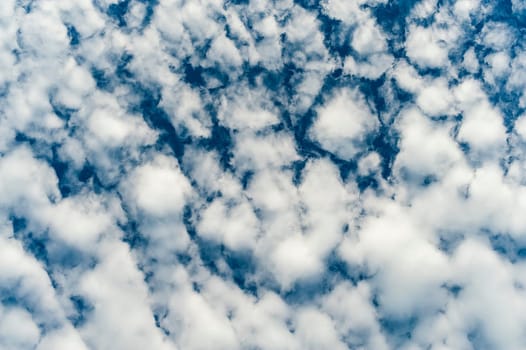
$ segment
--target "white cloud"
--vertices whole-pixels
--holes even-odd
[[[184,163],[187,168],[191,177],[198,185],[200,187],[209,193],[220,192],[227,198],[238,198],[241,194],[241,185],[237,179],[230,172],[223,172],[219,164],[219,156],[214,152],[209,152],[198,149],[192,149],[188,148],[185,153]]]
[[[484,243],[476,240],[468,240],[459,247],[455,254],[453,262],[455,266],[456,277],[462,281],[463,289],[460,293],[459,300],[453,306],[468,324],[464,326],[473,328],[478,325],[483,333],[482,338],[491,347],[500,348],[519,349],[524,343],[526,335],[520,325],[524,323],[523,311],[526,306],[524,302],[524,293],[522,289],[516,287],[517,283],[514,276],[513,267],[509,262],[503,261],[497,256],[495,252]],[[481,309],[480,305],[487,305]]]
[[[425,18],[429,16],[434,14],[437,10],[437,1],[435,0],[422,0],[424,1],[417,2],[413,8],[411,12],[411,15],[418,18]]]
[[[219,349],[239,349],[240,345],[233,328],[226,314],[214,308],[220,305],[210,303],[203,294],[193,290],[187,272],[178,267],[172,272],[174,280],[175,289],[172,288],[169,298],[169,308],[170,312],[165,320],[170,331],[174,333],[180,348],[207,349],[211,347]]]
[[[463,120],[458,133],[458,139],[469,144],[476,152],[488,153],[497,152],[504,144],[506,140],[506,132],[503,122],[503,117],[500,112],[496,108],[492,106],[483,92],[478,82],[468,79],[461,83],[456,89],[455,94],[460,107],[463,112]]]
[[[474,13],[475,11],[479,9],[480,5],[480,1],[478,0],[457,0],[454,5],[453,8],[454,12],[456,16],[463,20],[468,20],[470,15]]]
[[[275,107],[270,104],[270,93],[261,88],[251,88],[244,85],[238,86],[229,94],[222,99],[218,117],[224,125],[230,128],[242,130],[245,129],[261,129],[278,123],[279,121]]]
[[[461,0],[448,4],[425,0],[407,6],[379,0],[325,0],[314,10],[312,2],[296,3],[290,0],[238,2],[162,0],[155,4],[132,0],[124,15],[125,28],[107,13],[116,0],[24,1],[5,0],[0,7],[0,271],[0,348],[5,349],[248,349],[391,349],[472,349],[476,348],[523,349],[526,345],[523,254],[526,202],[525,116],[526,55],[521,50],[519,32],[506,21],[507,13],[476,0]],[[379,186],[358,189],[357,179],[372,177]],[[408,17],[375,18],[397,7]],[[174,127],[179,145],[173,152],[166,140]],[[524,7],[512,0],[515,21],[523,17]],[[216,127],[227,129],[221,146],[216,141]],[[160,125],[158,117],[171,124],[167,133]],[[188,64],[203,81],[193,81]]]
[[[437,68],[447,65],[448,61],[448,49],[440,41],[440,32],[431,27],[432,28],[427,28],[414,25],[410,25],[405,47],[409,58],[421,67]]]
[[[155,327],[153,315],[149,306],[147,289],[144,283],[142,274],[136,267],[136,263],[130,255],[127,245],[115,242],[99,245],[99,254],[102,260],[94,269],[87,272],[82,276],[78,287],[80,292],[88,298],[95,307],[86,324],[81,327],[80,332],[89,344],[94,347],[103,349],[115,347],[125,349],[140,349],[151,346],[157,349],[176,349],[175,345],[164,337],[159,328]]]
[[[55,330],[44,336],[39,343],[36,349],[39,350],[60,350],[77,349],[81,350],[88,349],[88,346],[84,342],[77,332],[71,326],[56,330]]]
[[[243,63],[242,59],[236,47],[233,42],[224,35],[218,35],[214,40],[211,47],[207,53],[207,59],[218,64],[222,67],[230,67],[228,66],[239,67]]]
[[[514,129],[519,134],[522,139],[526,140],[526,117],[525,115],[521,115],[515,122]]]
[[[440,287],[447,280],[449,273],[447,257],[430,242],[433,232],[425,227],[419,226],[405,208],[387,200],[380,199],[371,201],[371,209],[379,210],[378,214],[368,216],[361,225],[356,237],[346,241],[341,249],[341,255],[351,263],[366,263],[374,275],[371,282],[378,291],[378,300],[380,304],[380,310],[388,316],[399,317],[409,317],[415,314],[433,311],[445,303],[447,294]],[[428,275],[427,271],[434,271]]]
[[[403,112],[399,117],[399,128],[401,136],[400,147],[400,151],[395,163],[394,168],[407,172],[411,175],[422,176],[433,176],[442,177],[445,173],[449,171],[454,164],[462,160],[462,154],[459,148],[455,142],[450,136],[452,125],[449,123],[434,123],[424,116],[418,110],[412,109]]]
[[[348,56],[345,60],[344,65],[344,71],[352,75],[355,75],[359,77],[364,77],[370,79],[378,79],[383,74],[392,66],[393,62],[393,58],[391,55],[383,53],[376,53],[368,56],[366,61],[359,61],[355,60],[352,56]]]
[[[368,175],[374,172],[379,170],[379,168],[381,160],[379,155],[375,152],[371,152],[366,156],[359,161],[358,166],[358,170],[360,175]]]
[[[361,54],[371,54],[385,51],[386,45],[385,37],[376,24],[372,19],[368,19],[370,20],[365,21],[354,31],[351,43],[352,47]]]
[[[199,93],[185,84],[179,83],[163,89],[160,104],[168,113],[175,129],[179,129],[183,127],[188,130],[191,135],[199,137],[209,137],[211,124],[209,116],[203,109],[204,103]]]
[[[275,133],[264,136],[258,136],[248,133],[239,133],[236,138],[236,143],[234,151],[234,163],[237,170],[242,172],[243,170],[271,168],[285,166],[298,159],[293,138],[289,134],[281,133]]]
[[[7,350],[14,350],[24,348],[29,348],[37,344],[40,334],[40,330],[33,320],[30,313],[24,309],[14,307],[16,308],[2,308],[0,315],[0,345]]]
[[[454,114],[453,102],[454,102],[453,96],[448,86],[447,80],[442,78],[437,78],[421,89],[418,94],[416,102],[423,112],[431,116],[449,115]]]
[[[348,24],[352,24],[357,22],[363,19],[368,16],[367,12],[360,9],[360,5],[365,1],[355,1],[333,0],[324,0],[322,5],[327,14],[331,17],[342,21]]]
[[[67,243],[80,249],[86,249],[93,248],[93,244],[104,234],[108,234],[113,231],[115,232],[114,221],[116,217],[122,218],[122,214],[119,207],[119,212],[112,212],[111,209],[104,206],[101,199],[91,195],[78,195],[80,196],[65,198],[55,205],[43,208],[35,214],[43,224],[49,226],[53,236]]]
[[[303,348],[310,350],[324,348],[328,348],[342,350],[347,348],[339,339],[338,335],[334,328],[334,325],[331,319],[326,315],[314,308],[307,308],[299,310],[296,315],[295,324],[298,335],[302,342]],[[316,328],[312,326],[316,324]]]
[[[513,60],[511,64],[511,71],[508,82],[508,89],[513,90],[524,86],[524,82],[523,78],[525,77],[526,73],[526,54],[523,52],[519,52]],[[521,108],[524,104],[524,101],[522,101]]]
[[[415,93],[421,90],[424,84],[424,80],[418,73],[414,67],[403,60],[398,62],[393,71],[393,76],[398,84],[401,88],[410,92]]]
[[[136,169],[134,171],[123,185],[123,189],[139,210],[143,210],[147,214],[160,217],[173,214],[180,213],[185,203],[186,198],[192,194],[192,188],[188,180],[181,172],[176,160],[165,156],[158,155],[149,162],[144,164]]]
[[[469,72],[474,73],[478,71],[479,67],[479,63],[477,59],[475,51],[473,47],[470,47],[465,53],[463,59],[463,65]]]
[[[485,58],[487,65],[484,70],[484,77],[486,82],[490,84],[495,85],[499,80],[507,78],[510,70],[510,59],[507,53],[503,52],[497,52],[499,53],[488,54]]]
[[[39,262],[31,255],[25,252],[19,241],[5,237],[1,237],[0,280],[12,296],[21,301],[30,308],[35,323],[45,326],[66,324],[65,316],[56,297],[56,293],[52,285],[48,275]],[[29,334],[31,336],[31,328],[28,328]]]
[[[49,198],[60,198],[60,194],[57,187],[57,179],[53,171],[46,163],[36,160],[33,156],[32,152],[26,147],[21,147],[9,153],[0,159],[0,172],[1,176],[0,185],[0,190],[3,194],[0,203],[1,207],[23,206],[36,207],[45,205],[49,203]]]
[[[320,260],[324,258],[334,249],[341,239],[341,235],[343,228],[349,220],[349,215],[353,207],[353,202],[357,200],[356,188],[352,185],[345,186],[342,182],[337,168],[327,160],[310,161],[305,167],[302,182],[299,188],[299,192],[304,210],[302,217],[305,229],[304,236],[316,256]],[[320,184],[323,184],[324,197],[320,197],[319,194],[321,188]]]
[[[514,12],[519,13],[520,13],[526,9],[526,6],[520,1],[516,0],[512,0],[511,2],[512,4],[512,8]]]
[[[367,283],[363,282],[354,287],[350,282],[342,282],[323,298],[322,303],[322,307],[331,317],[337,330],[341,336],[349,339],[350,344],[358,346],[362,344],[368,348],[372,348],[381,350],[389,348],[386,340],[380,329],[377,312],[371,302],[371,290]]]
[[[504,50],[509,48],[514,39],[514,34],[511,30],[507,25],[503,23],[493,22],[487,22],[482,30],[482,40],[483,44],[487,46],[496,50]]]
[[[352,158],[363,146],[364,139],[367,133],[372,132],[378,125],[378,120],[372,113],[366,103],[364,98],[359,92],[346,89],[337,92],[327,100],[326,104],[318,108],[317,112],[318,116],[310,130],[311,137],[318,142],[324,148],[338,156],[344,159]]]
[[[146,14],[146,6],[142,2],[134,1],[129,6],[129,7],[128,11],[126,15],[126,20],[128,27],[135,28],[140,28],[141,24],[142,24]]]
[[[51,6],[43,6],[37,11],[33,11],[26,15],[25,19],[21,24],[21,43],[22,49],[32,56],[44,56],[45,59],[52,59],[57,57],[57,55],[61,55],[68,46],[67,30],[65,26],[59,18],[55,8]]]
[[[146,124],[143,120],[136,117],[122,115],[118,109],[114,109],[108,108],[95,109],[91,114],[88,121],[88,129],[94,136],[98,138],[98,141],[103,143],[110,147],[116,147],[135,139],[140,143],[152,143],[155,139],[155,134]]]
[[[243,249],[255,249],[257,236],[259,232],[257,219],[252,208],[246,200],[240,203],[231,204],[221,199],[216,199],[205,209],[197,226],[199,234],[206,238],[224,243],[227,247],[234,250]]]
[[[297,280],[308,279],[306,278],[319,275],[324,271],[324,266],[314,248],[310,246],[306,238],[299,233],[296,233],[286,238],[282,241],[278,243],[275,249],[268,258],[270,267],[283,288],[287,290],[292,287],[293,283]]]

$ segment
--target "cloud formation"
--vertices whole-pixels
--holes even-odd
[[[526,348],[526,155],[526,51],[522,33],[526,18],[526,6],[519,1],[502,3],[476,1],[290,0],[121,0],[27,1],[3,0],[0,11],[0,349],[380,349],[489,349],[518,350]]]

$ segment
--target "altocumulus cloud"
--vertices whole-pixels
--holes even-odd
[[[2,0],[0,7],[0,348],[50,350],[114,349],[119,350],[351,349],[526,350],[526,41],[526,6],[519,0],[395,1],[375,0]]]

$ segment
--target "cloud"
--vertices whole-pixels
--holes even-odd
[[[456,88],[456,94],[460,107],[463,111],[464,119],[460,128],[458,136],[460,140],[468,143],[476,151],[486,151],[491,150],[490,152],[497,151],[505,142],[506,137],[503,122],[503,118],[499,111],[488,102],[484,93],[481,89],[479,83],[473,80],[466,80]]]
[[[371,112],[364,99],[358,91],[345,89],[334,92],[334,95],[329,97],[324,105],[319,107],[317,111],[318,116],[314,123],[310,132],[313,138],[324,148],[343,159],[348,159],[353,157],[363,146],[367,133],[373,132],[378,125],[378,120]]]
[[[124,190],[128,193],[136,208],[150,215],[162,217],[171,214],[180,212],[184,206],[185,200],[191,193],[191,186],[186,178],[180,171],[179,167],[176,161],[166,156],[158,155],[149,162],[139,167],[133,172],[125,185]]]
[[[409,32],[405,47],[409,58],[421,67],[428,68],[436,68],[445,66],[448,62],[448,52],[447,47],[440,43],[440,36],[444,34],[444,33],[433,28],[427,28],[413,25],[409,28]]]
[[[464,0],[448,3],[426,0],[417,3],[357,0],[292,1],[142,0],[6,1],[0,7],[0,341],[1,349],[421,349],[521,349],[526,348],[524,286],[526,185],[525,58],[520,27],[525,7],[513,0],[508,7]]]

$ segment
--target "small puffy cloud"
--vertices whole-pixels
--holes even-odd
[[[365,2],[360,0],[356,1],[332,0],[324,0],[322,4],[324,11],[331,17],[342,21],[346,23],[351,24],[355,23],[369,16],[367,12],[362,10],[360,7],[360,5]]]
[[[298,199],[297,189],[292,182],[291,172],[272,169],[257,172],[250,183],[247,193],[257,207],[263,210],[263,215],[267,212],[270,214],[274,213],[279,214],[280,212],[283,214],[292,209],[293,209]],[[268,215],[272,217],[274,215]]]
[[[69,197],[62,200],[57,204],[44,207],[35,215],[42,224],[49,227],[52,235],[56,238],[80,249],[86,249],[93,248],[93,244],[99,239],[101,235],[108,234],[115,231],[115,225],[117,220],[122,218],[122,213],[120,208],[111,208],[109,204],[104,205],[102,199],[92,195],[81,195],[74,197]]]
[[[190,135],[200,137],[206,137],[210,136],[210,124],[209,116],[203,109],[204,102],[198,92],[184,84],[176,84],[178,85],[167,87],[162,90],[162,95],[160,104],[166,111],[169,115],[172,123],[175,128],[180,129],[182,126]]]
[[[232,129],[242,130],[247,129],[258,130],[278,123],[279,121],[276,108],[270,102],[270,93],[261,88],[251,88],[241,85],[231,91],[222,99],[219,112],[218,117],[222,124]]]
[[[15,307],[16,308],[3,308],[0,312],[0,346],[7,350],[14,350],[24,348],[30,348],[35,346],[38,342],[40,335],[40,331],[37,325],[32,318],[31,314],[24,309]]]
[[[59,88],[53,99],[57,102],[68,108],[77,109],[81,108],[86,98],[89,94],[94,92],[95,82],[88,70],[84,67],[79,65],[73,58],[69,58],[63,68],[63,77],[64,83],[59,85]]]
[[[44,336],[39,343],[36,349],[39,350],[55,350],[53,349],[61,350],[74,349],[85,350],[89,349],[81,337],[73,328],[74,327],[69,326],[58,330],[55,330]]]
[[[411,175],[420,177],[431,176],[441,177],[453,167],[455,163],[461,161],[462,154],[457,144],[450,136],[452,125],[436,123],[436,124],[423,115],[418,110],[412,109],[403,112],[399,120],[399,128],[401,136],[400,145],[400,152],[396,160],[394,168]]]
[[[456,35],[455,29],[449,29],[451,30],[436,28],[432,26],[428,27],[424,27],[412,24],[409,28],[409,32],[406,40],[405,49],[409,58],[419,66],[423,68],[439,68],[447,65],[449,61],[448,57],[449,51],[448,44]]]
[[[448,260],[446,255],[435,247],[429,240],[433,232],[422,229],[405,208],[401,208],[396,204],[385,200],[374,204],[374,208],[382,213],[377,217],[369,216],[361,225],[357,240],[353,246],[343,247],[342,254],[350,262],[365,261],[375,275],[371,282],[378,291],[378,300],[382,312],[395,318],[402,318],[440,308],[446,300],[446,293],[440,287],[449,278]],[[427,274],[431,269],[434,274]]]
[[[347,223],[353,208],[352,204],[356,199],[356,188],[351,185],[347,186],[341,181],[339,173],[336,167],[325,159],[310,162],[305,166],[302,182],[299,188],[299,192],[304,210],[302,218],[305,229],[304,236],[318,258],[323,259],[334,249],[341,239],[341,235],[343,228]],[[325,194],[323,197],[318,196],[321,189],[321,183]]]
[[[47,163],[35,159],[30,149],[23,147],[19,147],[0,158],[0,190],[3,194],[0,200],[0,205],[5,208],[16,206],[29,206],[30,208],[45,205],[49,202],[49,198],[59,198],[60,196],[57,186],[58,181],[54,172]]]
[[[46,56],[47,59],[52,59],[63,54],[68,45],[67,28],[57,16],[56,10],[52,7],[42,7],[35,11],[30,12],[25,18],[20,29],[20,43],[22,49],[32,56]]]
[[[404,60],[403,61],[399,61],[393,70],[393,77],[398,85],[403,89],[410,92],[415,93],[421,90],[424,84],[424,80],[418,73],[414,67]]]
[[[315,350],[313,349],[328,348],[342,350],[347,348],[345,344],[341,342],[330,317],[314,308],[306,308],[301,310],[296,314],[295,325],[295,329],[302,343],[304,349]],[[312,327],[315,323],[316,327]]]
[[[132,138],[136,134],[137,136],[152,139],[154,135],[147,127],[143,120],[140,120],[136,118],[119,118],[115,115],[115,111],[100,109],[93,111],[89,119],[88,127],[91,132],[99,138],[101,142],[105,143],[111,146],[117,146]]]
[[[521,115],[515,122],[514,129],[523,140],[526,140],[526,117],[525,115]]]
[[[208,349],[211,347],[219,349],[240,349],[241,347],[233,327],[225,312],[219,308],[219,303],[212,304],[207,298],[205,294],[192,289],[190,277],[186,271],[179,267],[174,270],[174,284],[176,288],[170,292],[168,306],[170,311],[165,320],[168,329],[172,331],[177,339],[177,344],[182,348],[203,349]]]
[[[489,22],[485,24],[481,34],[482,36],[482,43],[488,47],[497,50],[503,50],[508,49],[514,40],[514,34],[510,27],[506,23],[493,22]]]
[[[482,341],[491,347],[517,349],[521,347],[525,340],[525,335],[523,330],[519,325],[524,323],[524,315],[522,311],[526,306],[524,302],[524,292],[521,288],[517,288],[517,281],[514,276],[513,267],[510,263],[501,259],[485,242],[477,240],[466,240],[455,253],[453,263],[455,267],[455,278],[462,281],[462,289],[457,302],[451,306],[456,314],[466,323],[463,327],[470,328],[480,327]],[[498,300],[498,303],[489,302],[489,300]],[[487,308],[480,308],[479,305],[487,305]],[[488,278],[491,282],[488,286]]]
[[[343,159],[347,159],[351,158],[363,148],[363,144],[368,133],[373,132],[378,125],[378,119],[372,112],[366,103],[364,98],[358,91],[354,90],[343,89],[335,92],[332,96],[327,99],[326,103],[319,107],[317,111],[317,118],[314,122],[309,132],[312,138],[318,142],[323,148],[333,153]]]
[[[242,58],[238,50],[233,42],[224,35],[219,35],[215,39],[207,53],[207,59],[213,62],[218,64],[222,67],[227,67],[231,66],[236,68],[240,66],[243,62]]]
[[[78,288],[80,293],[88,298],[95,307],[87,322],[82,327],[80,331],[83,336],[89,343],[98,348],[116,347],[121,348],[141,348],[150,346],[164,350],[171,350],[177,348],[165,338],[159,328],[155,326],[153,315],[149,306],[147,289],[144,283],[142,274],[136,267],[136,263],[130,253],[127,245],[120,242],[106,243],[99,246],[100,263],[93,269],[81,276]]]
[[[491,105],[477,81],[467,79],[456,88],[455,93],[460,109],[463,111],[463,119],[458,134],[458,139],[469,144],[476,151],[484,153],[498,151],[504,144],[506,140],[506,131],[503,122],[503,117],[497,108]]]
[[[358,164],[358,173],[361,175],[367,175],[373,173],[378,170],[381,162],[381,159],[378,153],[374,152],[371,152],[363,158],[361,158]]]
[[[197,226],[198,231],[201,236],[225,244],[225,246],[233,250],[244,249],[253,249],[256,245],[256,240],[259,232],[257,219],[252,208],[247,201],[231,204],[221,199],[216,199],[204,210]]]
[[[253,169],[263,169],[271,167],[276,167],[285,166],[298,159],[295,143],[293,139],[289,134],[281,133],[275,133],[263,136],[257,136],[248,132],[238,134],[236,138],[236,143],[234,151],[234,163],[237,170],[241,171]]]
[[[333,320],[336,329],[340,335],[348,339],[351,346],[357,346],[364,343],[369,348],[382,349],[389,349],[387,341],[381,331],[377,312],[371,302],[371,290],[368,284],[363,282],[355,286],[348,282],[341,282],[329,293],[322,298],[322,308]]]
[[[453,10],[456,16],[463,20],[468,20],[470,15],[471,15],[478,10],[479,10],[480,5],[480,1],[478,0],[458,0],[454,3]]]
[[[438,78],[422,88],[418,94],[416,102],[423,112],[431,116],[449,115],[454,113],[453,105],[454,99],[452,92],[451,92],[445,79]]]
[[[406,46],[407,56],[421,67],[427,67],[434,68],[441,67],[447,64],[448,60],[448,52],[446,48],[438,42],[435,32],[432,28],[428,28],[412,25],[409,29],[409,34],[407,38]]]
[[[231,173],[223,171],[219,163],[219,155],[214,152],[208,152],[201,149],[192,149],[188,148],[185,153],[185,156],[183,160],[185,167],[188,171],[192,180],[196,182],[198,186],[209,193],[220,192],[226,197],[231,198],[238,198],[241,194],[241,185],[238,179]]]
[[[469,72],[473,73],[477,72],[479,68],[479,64],[475,51],[473,47],[471,47],[464,53],[463,60],[463,65]]]
[[[509,70],[510,66],[510,60],[507,54],[503,52],[493,54],[489,55],[484,58],[491,68],[495,76],[499,77],[505,74]]]
[[[278,243],[274,250],[269,257],[269,264],[272,271],[281,285],[285,290],[289,289],[298,280],[306,279],[313,276],[319,275],[324,271],[324,266],[316,252],[315,248],[311,246],[307,240],[300,233],[288,237],[284,240]]]
[[[35,257],[25,251],[22,245],[19,241],[1,236],[0,263],[0,281],[7,290],[10,296],[16,300],[21,301],[31,312],[35,323],[48,327],[54,325],[67,325],[64,314],[57,297],[57,293],[52,284],[49,276]],[[35,331],[30,329],[33,327],[29,323],[28,336],[35,335]],[[22,315],[18,316],[27,321],[27,317]],[[16,337],[16,333],[10,336]]]
[[[383,53],[375,53],[367,56],[367,60],[363,61],[356,60],[351,56],[349,56],[345,59],[344,66],[345,71],[351,75],[355,75],[359,77],[362,77],[370,79],[378,79],[392,66],[393,62],[393,58],[391,55]]]
[[[370,20],[365,21],[354,31],[352,40],[351,41],[351,45],[358,53],[363,54],[371,54],[386,51],[386,41],[384,35],[376,24],[372,19],[368,19]]]
[[[132,201],[138,210],[144,211],[147,214],[160,217],[176,213],[180,213],[188,197],[192,192],[192,188],[187,178],[182,174],[177,161],[166,156],[158,155],[150,161],[135,169],[126,180],[123,184],[123,191]]]
[[[121,108],[112,96],[103,95],[95,96],[98,106],[93,109],[87,109],[80,112],[87,120],[87,128],[92,135],[95,136],[97,142],[91,139],[86,139],[87,143],[92,145],[94,149],[98,148],[101,143],[108,147],[118,147],[124,144],[144,144],[153,143],[157,135],[154,131],[150,129],[143,119],[133,115],[126,114]]]

